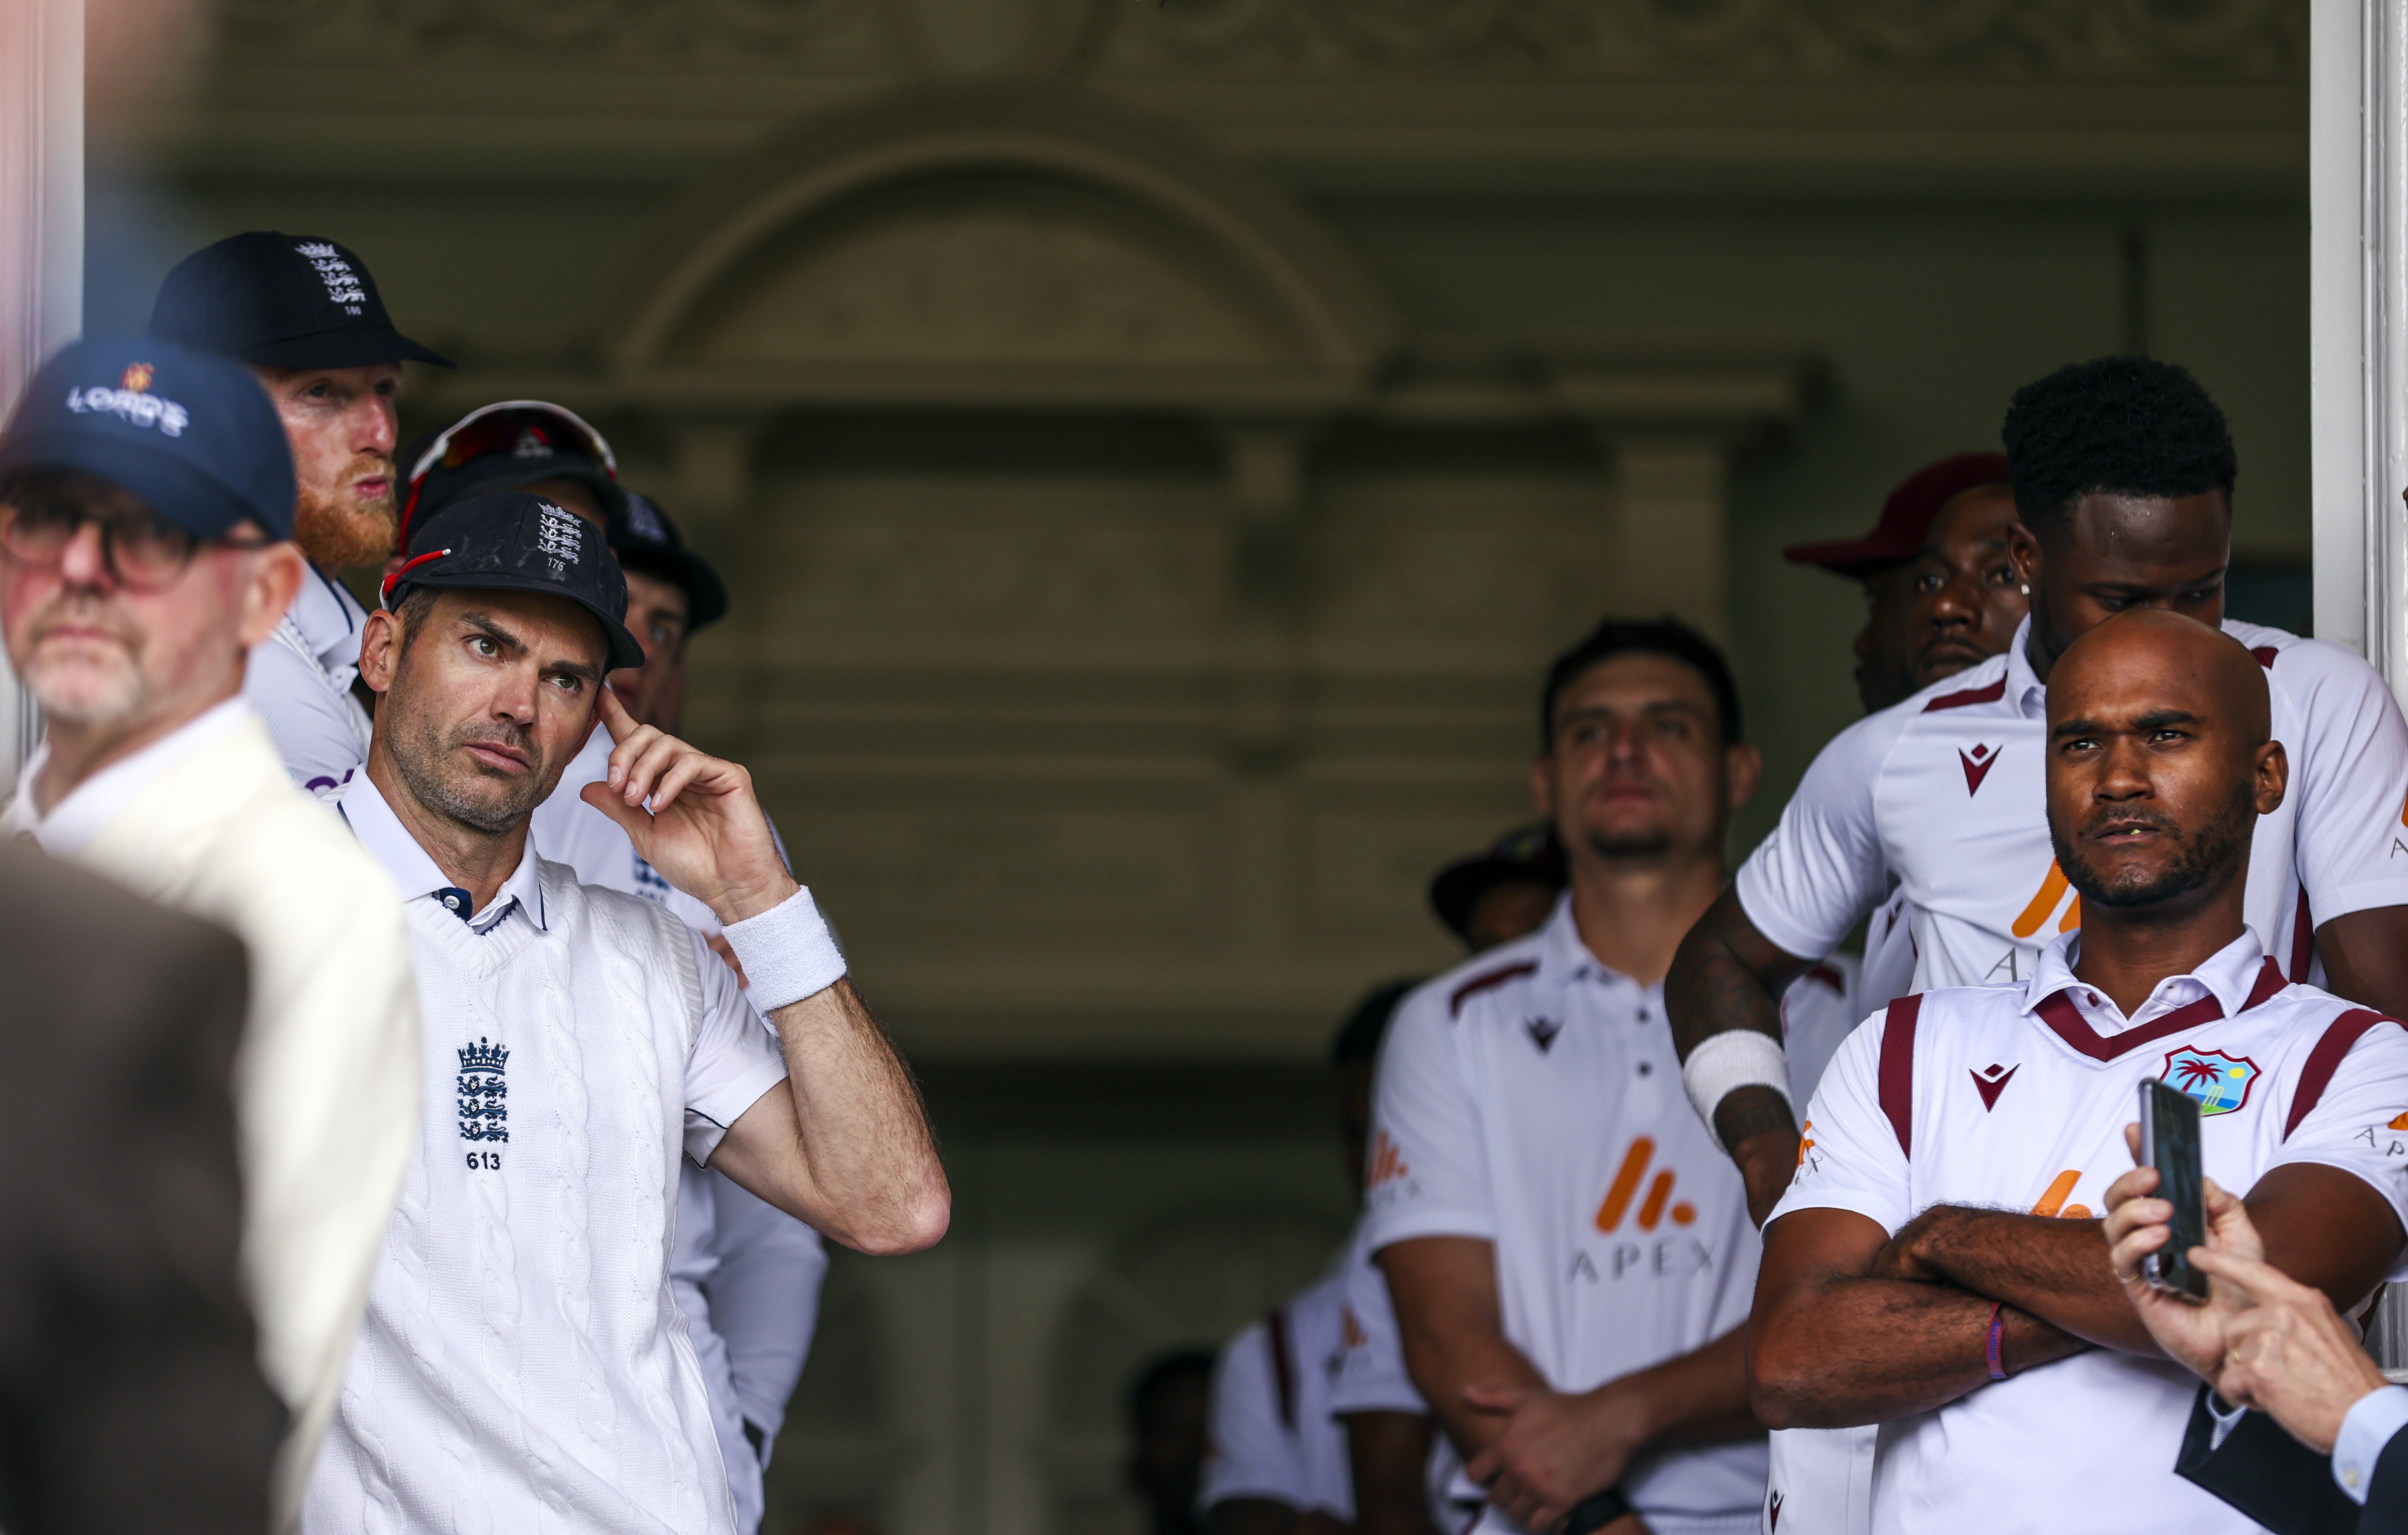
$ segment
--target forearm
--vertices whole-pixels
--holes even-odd
[[[1489,1446],[1503,1431],[1507,1420],[1498,1413],[1474,1412],[1467,1405],[1465,1392],[1472,1387],[1551,1389],[1530,1361],[1496,1331],[1466,1326],[1420,1328],[1405,1324],[1403,1341],[1408,1373],[1460,1456],[1467,1462]]]
[[[2092,1343],[2131,1354],[2162,1358],[2163,1354],[2115,1280],[2101,1222],[1941,1206],[1924,1212],[1900,1231],[1874,1265],[1875,1275],[1943,1283],[1972,1294],[2006,1302]]]
[[[818,1205],[844,1228],[830,1233],[867,1252],[912,1251],[934,1243],[949,1221],[950,1191],[914,1080],[848,979],[777,1010],[773,1017],[781,1041],[799,1147]]]
[[[1691,1444],[1714,1442],[1751,1436],[1763,1431],[1749,1403],[1744,1327],[1739,1327],[1692,1352],[1606,1384],[1590,1395],[1619,1394],[1638,1403],[1648,1444]]]
[[[1338,1419],[1346,1433],[1357,1535],[1440,1535],[1431,1512],[1426,1478],[1434,1429],[1431,1420],[1424,1414],[1386,1411],[1342,1413]]]
[[[1771,1427],[1837,1427],[1885,1422],[1937,1409],[1989,1383],[1988,1340],[1994,1299],[1943,1284],[1870,1277],[1827,1281],[1760,1313],[1746,1358],[1755,1416]],[[2011,1304],[2000,1313],[2002,1365],[2009,1375],[2086,1350],[2090,1344]]]
[[[1739,904],[1735,891],[1727,890],[1683,940],[1665,983],[1666,1009],[1678,1054],[1684,1064],[1698,1046],[1717,1034],[1743,1029],[1782,1040],[1780,997],[1810,962],[1786,954],[1758,934]],[[1799,1140],[1796,1113],[1782,1093],[1761,1086],[1735,1088],[1712,1107],[1711,1126],[1743,1174],[1752,1217],[1761,1225],[1795,1172]]]

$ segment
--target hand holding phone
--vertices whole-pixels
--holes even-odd
[[[2140,1085],[2141,1164],[2157,1169],[2160,1180],[2157,1196],[2172,1205],[2169,1241],[2142,1260],[2143,1274],[2152,1285],[2199,1303],[2208,1299],[2207,1276],[2188,1262],[2187,1253],[2206,1242],[2200,1108],[2195,1099],[2154,1078]]]

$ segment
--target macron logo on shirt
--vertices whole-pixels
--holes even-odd
[[[1987,775],[1998,760],[1999,749],[1977,743],[1970,753],[1960,748],[1958,753],[1970,796],[1977,794]]]

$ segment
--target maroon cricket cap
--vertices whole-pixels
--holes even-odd
[[[1969,452],[1950,456],[1922,467],[1896,488],[1885,502],[1878,523],[1870,533],[1856,539],[1793,545],[1783,552],[1789,562],[1818,567],[1844,576],[1859,579],[1918,557],[1935,516],[1948,503],[1966,491],[1981,486],[2011,484],[2007,458],[1997,452]]]

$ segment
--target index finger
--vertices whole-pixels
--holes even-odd
[[[609,730],[614,742],[623,742],[638,726],[608,682],[598,684],[596,710],[599,721]]]
[[[2281,1298],[2290,1292],[2308,1289],[2272,1265],[2235,1254],[2205,1247],[2194,1247],[2187,1259],[2195,1267],[2232,1286],[2257,1304],[2265,1304],[2269,1299]]]

